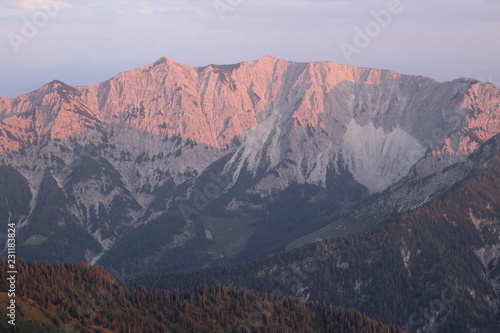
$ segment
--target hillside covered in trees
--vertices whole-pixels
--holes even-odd
[[[93,267],[80,263],[58,263],[54,264],[30,262],[19,260],[16,262],[18,274],[16,298],[17,312],[16,327],[7,324],[6,307],[2,305],[0,327],[1,332],[125,332],[129,333],[152,332],[331,332],[363,332],[398,333],[403,331],[397,328],[386,326],[375,321],[356,311],[343,309],[317,302],[303,302],[300,298],[286,297],[272,297],[244,289],[229,288],[219,285],[198,288],[187,296],[179,291],[165,291],[155,290],[148,292],[144,287],[131,292],[121,285],[107,272],[101,267]],[[2,304],[6,305],[8,285],[6,279],[0,281],[0,297]],[[7,271],[6,260],[1,260],[0,270]]]

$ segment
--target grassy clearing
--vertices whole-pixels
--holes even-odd
[[[202,219],[206,230],[208,230],[213,237],[214,245],[214,251],[218,252],[226,257],[230,257],[235,255],[244,249],[248,238],[254,233],[255,229],[251,219],[245,215],[237,215],[239,216],[229,218],[223,217],[204,216]]]
[[[40,245],[48,238],[41,235],[33,235],[22,244],[25,245],[38,246]]]

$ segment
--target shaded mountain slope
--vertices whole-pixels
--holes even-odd
[[[311,300],[319,300],[363,311],[374,318],[418,332],[497,332],[499,327],[500,276],[500,137],[497,135],[479,148],[468,160],[475,166],[469,169],[465,178],[440,195],[410,212],[403,213],[369,231],[339,238],[329,238],[330,232],[326,232],[323,240],[318,232],[315,242],[292,251],[241,264],[218,267],[198,271],[158,275],[122,276],[130,285],[141,284],[153,287],[191,289],[202,281],[206,283],[219,283],[279,294],[299,296]],[[461,163],[451,167],[460,167]]]

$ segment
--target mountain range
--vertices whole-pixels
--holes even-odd
[[[439,288],[455,274],[464,274],[460,286],[469,286],[461,307],[446,313],[445,322],[486,331],[480,322],[494,323],[498,314],[498,230],[497,171],[500,107],[500,90],[496,85],[464,78],[442,83],[426,77],[404,75],[388,70],[360,68],[328,62],[298,63],[267,56],[233,65],[186,66],[164,57],[152,64],[120,74],[94,86],[71,86],[56,80],[16,99],[0,98],[0,224],[17,223],[18,255],[26,259],[82,261],[102,265],[126,283],[184,288],[187,293],[200,284],[219,281],[268,293],[283,283],[283,269],[300,267],[296,258],[309,258],[311,248],[326,240],[342,250],[315,268],[323,273],[286,294],[325,301],[360,310],[388,324],[414,329],[406,320],[419,305],[424,310],[436,295],[424,286]],[[439,330],[437,309],[421,326],[429,330]],[[458,323],[455,315],[475,308],[484,312]],[[385,308],[375,309],[377,296],[386,303]],[[413,300],[403,307],[401,295]],[[392,293],[379,286],[397,286]],[[258,283],[263,276],[273,285]],[[412,260],[417,260],[416,271],[411,270]],[[385,285],[383,275],[393,276]],[[180,271],[194,271],[197,277]],[[456,263],[457,270],[445,263]]]
[[[440,83],[428,78],[402,75],[391,71],[359,68],[327,62],[297,63],[266,56],[257,60],[232,65],[186,66],[164,57],[150,65],[123,73],[95,86],[72,87],[56,80],[31,93],[12,99],[0,98],[0,163],[5,170],[2,221],[18,222],[24,232],[22,236],[34,252],[53,259],[62,257],[60,253],[50,252],[68,240],[74,248],[66,254],[68,258],[95,262],[130,233],[146,226],[165,225],[167,235],[147,253],[147,260],[155,262],[166,252],[181,247],[197,237],[205,238],[204,252],[214,259],[239,256],[259,232],[267,232],[278,207],[273,202],[292,210],[302,205],[315,210],[290,227],[294,238],[326,224],[321,218],[347,214],[371,195],[395,185],[406,176],[406,183],[427,177],[465,159],[481,144],[500,131],[500,91],[495,85],[466,79]],[[399,209],[417,205],[434,195],[436,189],[452,185],[461,175],[451,175],[430,189],[392,194]],[[291,204],[289,196],[310,197]],[[214,220],[213,214],[225,215],[223,224]],[[39,251],[41,245],[48,247],[48,251]],[[7,198],[16,195],[15,203]]]

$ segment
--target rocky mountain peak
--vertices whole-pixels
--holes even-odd
[[[404,75],[392,71],[355,67],[327,62],[301,63],[265,56],[256,60],[230,65],[187,66],[166,58],[160,58],[155,63],[125,72],[93,86],[72,87],[56,80],[31,93],[12,99],[0,98],[0,163],[14,168],[27,183],[31,192],[30,207],[35,207],[45,170],[49,169],[56,182],[72,204],[67,213],[107,250],[127,230],[156,220],[178,205],[179,201],[188,200],[207,185],[206,177],[222,174],[228,198],[221,209],[244,210],[248,203],[245,194],[265,198],[296,184],[328,189],[349,185],[356,194],[383,192],[410,173],[418,179],[440,172],[452,164],[465,160],[479,145],[500,132],[500,90],[495,85],[464,79],[441,83],[428,78]],[[184,240],[189,231],[178,231]],[[34,219],[30,212],[26,212],[26,219]]]

